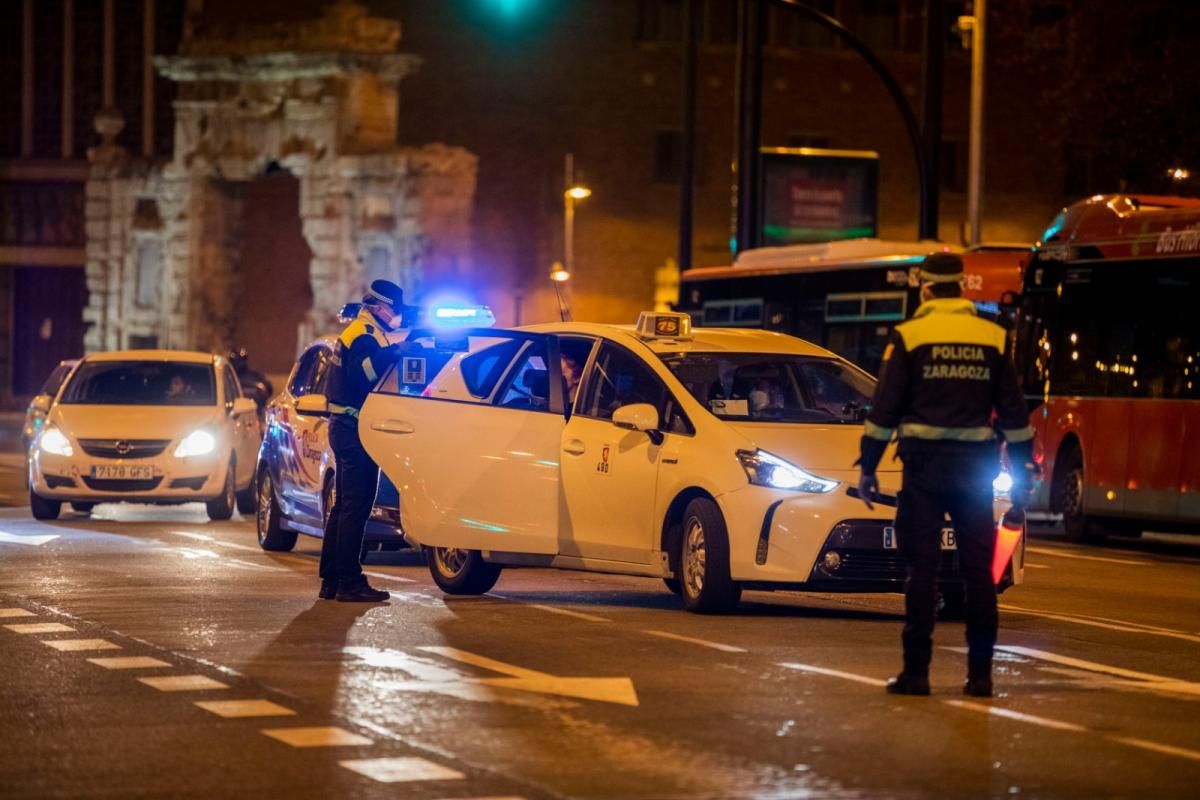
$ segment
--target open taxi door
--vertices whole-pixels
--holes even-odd
[[[517,331],[478,329],[445,335],[415,330],[409,339],[410,350],[389,371],[363,406],[358,425],[364,447],[399,490],[401,524],[410,540],[425,546],[535,554],[557,554],[560,494],[559,448],[565,422],[558,340],[553,336]]]

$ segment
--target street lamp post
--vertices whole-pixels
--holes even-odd
[[[574,161],[573,154],[569,153],[565,157],[564,184],[563,198],[564,206],[564,252],[563,267],[568,276],[574,275],[574,231],[575,203],[590,196],[592,191],[585,186],[576,183],[574,177]]]

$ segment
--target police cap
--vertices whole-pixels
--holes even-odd
[[[363,298],[364,304],[389,306],[395,312],[401,311],[403,304],[403,291],[401,287],[390,281],[382,279],[373,280]]]
[[[920,280],[926,283],[943,284],[961,282],[964,278],[964,269],[961,257],[953,253],[940,252],[927,255],[922,264],[920,274]]]

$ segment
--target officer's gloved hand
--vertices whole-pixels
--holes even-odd
[[[407,349],[405,343],[392,343],[383,348],[383,355],[387,360],[392,361],[397,360],[406,353]]]
[[[874,506],[872,501],[876,500],[879,496],[880,491],[878,481],[874,473],[861,473],[858,485],[858,491],[861,499],[869,510],[873,510]]]

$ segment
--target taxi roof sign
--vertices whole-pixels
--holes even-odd
[[[668,339],[683,340],[691,338],[691,318],[689,314],[683,313],[661,312],[641,312],[637,324],[637,332],[640,337],[648,339]]]

